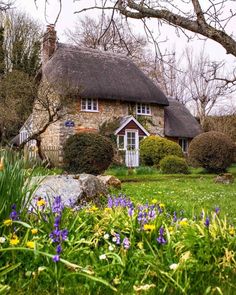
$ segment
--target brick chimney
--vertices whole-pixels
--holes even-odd
[[[52,24],[48,25],[45,33],[43,37],[42,48],[42,63],[43,65],[48,61],[55,51],[56,49],[57,33],[56,35],[55,26]]]

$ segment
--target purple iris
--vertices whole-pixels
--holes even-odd
[[[130,247],[130,242],[128,238],[126,237],[125,237],[122,244],[123,244],[124,249],[129,249]]]

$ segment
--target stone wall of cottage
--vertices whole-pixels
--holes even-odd
[[[68,137],[76,133],[88,131],[89,132],[98,132],[101,125],[105,122],[111,122],[118,118],[129,115],[133,115],[148,131],[151,134],[156,134],[164,137],[164,108],[155,105],[151,105],[151,116],[136,116],[136,105],[130,103],[111,100],[98,100],[98,112],[93,112],[81,111],[81,101],[79,100],[75,107],[69,109],[67,115],[64,116],[63,119],[49,126],[42,136],[42,147],[44,151],[54,164],[59,165],[63,162],[63,154],[62,150],[65,142]],[[68,120],[74,122],[74,127],[66,127],[64,123]],[[37,120],[42,120],[42,114],[37,113]]]

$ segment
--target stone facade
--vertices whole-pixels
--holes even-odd
[[[136,105],[133,103],[111,100],[106,100],[98,99],[98,111],[94,112],[84,111],[81,110],[81,99],[78,99],[78,101],[75,105],[76,107],[68,111],[62,119],[50,125],[42,135],[42,147],[45,153],[51,158],[58,158],[58,161],[52,160],[58,164],[62,163],[63,159],[62,151],[64,143],[68,137],[76,133],[88,131],[89,132],[98,132],[101,125],[105,122],[110,122],[128,115],[133,115],[150,134],[156,134],[164,137],[164,108],[157,105],[151,105],[151,115],[147,116],[136,116]],[[34,121],[36,122],[43,121],[43,113],[37,112],[35,111]],[[73,122],[74,126],[72,127],[66,127],[65,122],[69,120]],[[56,156],[52,157],[53,152],[58,154]]]

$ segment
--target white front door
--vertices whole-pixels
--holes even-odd
[[[125,158],[126,166],[129,167],[138,167],[139,165],[139,141],[138,130],[125,130]]]

